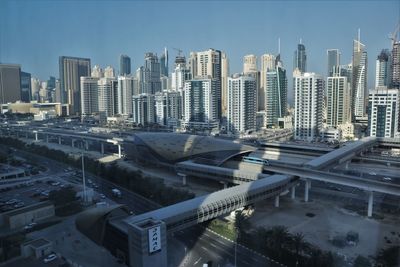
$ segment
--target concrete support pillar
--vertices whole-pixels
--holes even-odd
[[[121,158],[122,154],[121,153],[121,146],[122,145],[118,144],[118,158]]]
[[[49,135],[46,135],[46,143],[49,143]]]
[[[61,136],[59,136],[58,139],[58,144],[61,145],[62,144],[61,141]]]
[[[372,217],[373,209],[373,192],[371,191],[369,192],[368,207],[368,217]]]
[[[85,145],[84,149],[87,150],[89,150],[89,143],[86,139],[86,141],[84,141],[84,145]],[[120,156],[119,155],[119,157],[120,157]]]
[[[280,198],[278,194],[275,198],[275,201],[274,206],[278,208],[279,206],[279,204]]]
[[[296,186],[293,186],[291,189],[291,199],[295,199],[295,194]]]
[[[305,184],[305,190],[304,197],[304,201],[307,202],[309,201],[309,190],[311,186],[311,181],[310,179],[306,179]]]
[[[186,175],[181,174],[182,178],[182,185],[186,186],[187,185],[186,176]]]
[[[360,154],[360,156],[364,156],[364,151],[361,151]]]
[[[36,131],[35,136],[35,141],[38,141],[38,133]]]
[[[224,189],[228,188],[228,183],[224,182],[223,183],[223,187]]]
[[[346,161],[345,168],[347,170],[348,170],[350,162],[351,161]]]
[[[27,131],[25,135],[26,139],[28,139],[28,133]]]
[[[72,139],[71,145],[72,143],[72,148],[76,147],[75,146],[75,139]]]
[[[104,144],[105,143],[101,142],[101,154],[104,155]]]

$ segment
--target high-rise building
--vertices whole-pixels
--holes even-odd
[[[93,115],[99,112],[99,101],[98,97],[99,93],[98,88],[98,84],[99,78],[95,77],[80,77],[80,81],[81,83],[80,88],[81,88],[80,92],[81,94],[81,116],[88,116]]]
[[[80,103],[81,105],[80,95],[81,97],[80,88],[80,77],[86,77],[90,76],[91,72],[91,64],[89,58],[80,58],[76,57],[60,56],[59,59],[59,74],[61,85],[61,99],[63,104],[68,103],[70,106],[70,114],[79,114],[81,110]]]
[[[243,73],[248,73],[257,72],[257,58],[255,55],[251,54],[249,55],[245,55],[243,58]]]
[[[367,75],[367,53],[365,49],[365,45],[361,43],[359,39],[353,41],[353,45],[352,72],[353,77],[352,82],[352,117],[354,122],[356,117],[364,117],[366,114],[366,107],[368,102]]]
[[[236,75],[232,78],[228,78],[227,107],[227,131],[235,134],[240,133],[244,133],[247,131],[256,129],[257,95],[256,81],[255,78],[248,76],[242,76]]]
[[[301,72],[306,72],[307,70],[307,58],[306,53],[305,46],[306,45],[302,44],[301,39],[300,42],[297,47],[297,49],[294,53],[294,61],[293,68],[294,70],[298,69]]]
[[[182,117],[182,98],[180,92],[168,91],[164,91],[155,93],[155,106],[156,122],[160,125],[166,126],[170,127],[177,126],[178,122]]]
[[[221,119],[222,115],[222,109],[227,105],[223,105],[222,96],[224,90],[224,96],[225,98],[226,86],[226,81],[229,71],[229,64],[227,56],[219,50],[211,49],[199,52],[190,52],[189,64],[191,72],[193,78],[208,79],[214,79],[217,83],[216,99],[217,107],[217,120]]]
[[[97,65],[96,65],[92,68],[91,75],[92,77],[99,78],[103,78],[104,76],[104,71]]]
[[[260,81],[260,85],[258,93],[258,111],[264,110],[265,108],[265,96],[266,80],[266,76],[267,72],[275,70],[276,58],[274,55],[268,54],[264,54],[261,56],[261,60]]]
[[[55,88],[55,102],[57,103],[61,103],[61,97],[60,92],[61,94],[60,84],[60,80],[58,79],[56,79]]]
[[[387,89],[387,87],[379,87],[369,93],[368,125],[368,132],[369,136],[382,137],[400,137],[400,117],[400,94],[398,89]]]
[[[230,71],[229,70],[229,59],[228,59],[226,54],[225,53],[221,53],[221,112],[220,116],[219,114],[219,119],[225,118],[226,117],[227,109],[227,86],[228,82],[227,82],[229,75]]]
[[[52,76],[51,75],[47,81],[47,86],[48,90],[51,90],[55,88],[56,86],[56,78]]]
[[[139,93],[137,81],[135,78],[127,76],[119,76],[118,79],[118,93],[117,97],[118,101],[118,113],[121,115],[131,115],[132,113],[132,96],[134,95],[138,95]]]
[[[391,68],[392,72],[391,77],[392,81],[391,82],[391,87],[394,88],[400,89],[400,41],[395,41],[394,43],[393,41],[392,52],[392,61]]]
[[[31,80],[31,90],[32,100],[39,100],[40,81],[39,79],[32,77]],[[59,92],[61,93],[61,91],[59,88]]]
[[[155,102],[154,95],[146,94],[140,94],[132,97],[133,103],[132,115],[133,122],[139,125],[139,124],[144,126],[150,124],[155,123]]]
[[[111,66],[107,66],[104,71],[104,77],[107,78],[113,78],[115,77],[115,73],[113,68]]]
[[[327,74],[328,77],[332,77],[334,72],[334,68],[340,66],[340,55],[341,55],[338,49],[328,49],[327,52],[328,61]]]
[[[164,48],[164,52],[163,53],[160,57],[160,76],[168,77],[169,73],[168,60],[168,52],[167,48]]]
[[[185,82],[184,106],[184,117],[183,122],[184,126],[191,128],[212,128],[218,125],[218,104],[217,97],[219,89],[220,83],[217,79],[203,79],[199,78],[198,79],[194,79]]]
[[[379,55],[378,56],[376,62],[376,71],[375,84],[375,88],[378,87],[384,86],[389,87],[391,82],[391,57],[390,53],[388,49],[383,49]]]
[[[294,138],[300,140],[312,141],[319,137],[319,134],[322,129],[322,126],[324,114],[324,80],[322,76],[314,73],[302,73],[298,70],[295,70],[293,74],[295,97],[294,123],[295,131]]]
[[[26,72],[22,72],[21,70],[21,101],[26,102],[30,102],[32,99],[31,90],[32,92],[31,83],[31,74]]]
[[[116,79],[114,78],[109,78],[103,77],[98,80],[98,109],[101,116],[106,117],[110,117],[115,115],[115,97],[116,99],[115,91],[116,87],[118,84]]]
[[[186,66],[186,62],[184,57],[179,56],[175,62],[175,68],[171,76],[171,89],[176,91],[181,90],[184,88],[184,82],[191,79],[190,71]]]
[[[121,76],[125,76],[131,74],[131,58],[129,56],[125,55],[120,55],[120,74]]]
[[[284,68],[279,56],[276,59],[276,64],[275,68],[270,70],[266,72],[265,95],[265,123],[264,125],[268,128],[274,128],[278,127],[278,119],[286,116],[287,106],[287,80],[286,71]]]
[[[160,70],[160,63],[159,63],[157,55],[152,53],[146,53],[145,56],[145,63],[143,69],[143,90],[142,92],[149,94],[154,94],[157,92],[161,91]]]
[[[0,104],[12,103],[21,100],[21,69],[20,65],[14,64],[0,64]]]
[[[336,66],[336,71],[333,66],[333,70],[332,76],[327,78],[327,83],[326,87],[327,93],[326,116],[326,122],[327,126],[332,127],[337,127],[338,125],[345,124],[351,122],[351,86],[346,76],[340,76],[340,68]]]

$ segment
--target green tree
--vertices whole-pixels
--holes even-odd
[[[368,259],[369,258],[364,257],[360,255],[358,255],[353,264],[353,267],[372,267],[372,265]]]
[[[387,248],[383,249],[380,250],[377,256],[376,262],[376,266],[379,267],[396,267],[400,266],[400,246],[396,245],[397,246],[391,246]]]
[[[59,190],[54,190],[49,193],[49,200],[51,200],[54,204],[55,206],[59,206],[68,204],[72,202],[76,201],[76,193],[72,187],[65,187]]]

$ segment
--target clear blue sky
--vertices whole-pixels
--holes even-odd
[[[58,1],[4,1],[0,2],[0,62],[22,64],[22,69],[41,79],[47,79],[50,75],[58,77],[58,57],[62,55],[92,58],[92,65],[99,64],[102,68],[109,64],[118,70],[118,58],[121,53],[129,55],[132,59],[132,68],[135,69],[143,64],[144,52],[151,51],[160,54],[164,46],[170,49],[170,67],[176,54],[172,47],[181,48],[187,56],[190,51],[200,51],[209,48],[215,48],[225,51],[229,57],[231,74],[242,71],[242,59],[244,55],[252,53],[258,56],[264,53],[277,53],[279,36],[281,40],[281,54],[285,66],[291,74],[293,61],[293,54],[300,37],[306,47],[308,58],[308,70],[326,75],[326,48],[337,48],[342,51],[342,64],[351,62],[352,40],[357,36],[357,29],[361,27],[361,41],[366,45],[369,58],[369,87],[373,86],[376,56],[382,48],[389,48],[390,44],[388,33],[393,32],[400,19],[400,1],[289,1],[221,1],[217,2],[207,1]]]

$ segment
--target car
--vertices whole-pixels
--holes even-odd
[[[60,182],[54,182],[50,184],[53,186],[57,186],[61,184]]]
[[[369,175],[376,176],[376,173],[374,172],[370,172]]]
[[[33,228],[38,224],[34,222],[33,222],[31,223],[30,223],[24,227],[24,230],[29,230]]]
[[[55,253],[51,253],[53,254],[49,254],[46,258],[44,258],[43,262],[46,263],[53,261],[57,259],[57,255]]]
[[[16,199],[11,199],[9,200],[4,204],[10,205],[15,204],[19,201]]]
[[[392,178],[388,177],[383,177],[382,179],[385,181],[392,181]]]
[[[107,198],[106,197],[104,194],[100,194],[100,198],[103,199]]]

